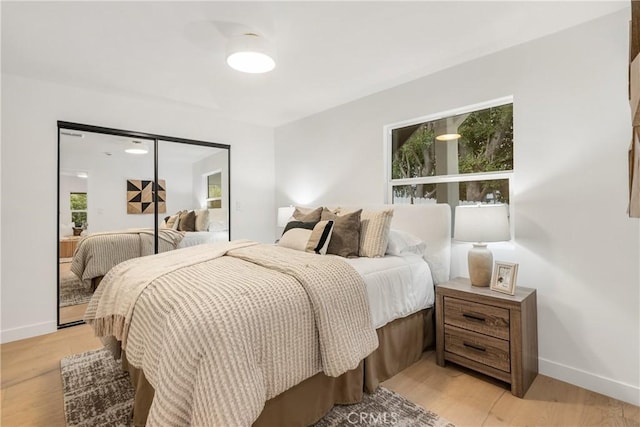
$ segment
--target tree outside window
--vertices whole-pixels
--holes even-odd
[[[509,203],[509,183],[513,168],[513,103],[489,107],[399,127],[391,128],[391,170],[390,191],[393,203],[449,203],[452,207],[465,203]]]
[[[70,193],[70,205],[71,215],[72,221],[76,227],[86,227],[87,221],[87,193],[85,192],[83,193]]]

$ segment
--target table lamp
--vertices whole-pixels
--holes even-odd
[[[491,252],[487,247],[487,242],[505,241],[510,240],[510,231],[507,205],[501,204],[478,204],[456,206],[455,214],[454,239],[460,241],[473,242],[473,246],[468,253],[468,266],[470,279],[473,286],[486,287],[490,284],[493,266],[493,257]]]
[[[294,206],[289,206],[285,207],[279,207],[278,209],[277,220],[277,226],[281,228],[284,228],[287,224],[292,215],[293,215],[295,208]]]

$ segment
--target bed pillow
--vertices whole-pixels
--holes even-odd
[[[209,210],[205,209],[194,210],[195,214],[195,231],[208,231],[209,223]]]
[[[215,232],[224,231],[228,230],[227,212],[226,209],[220,208],[209,208],[208,211],[208,231]]]
[[[291,221],[286,225],[282,238],[278,241],[278,245],[292,249],[319,254],[323,255],[327,253],[327,248],[331,239],[333,225],[333,221],[306,222],[298,221]]]
[[[227,231],[228,229],[228,225],[226,221],[221,221],[215,220],[217,221],[210,221],[208,227],[208,231],[213,232],[218,232]]]
[[[181,231],[191,232],[196,231],[195,228],[196,215],[194,211],[188,211],[181,213],[179,217],[178,230]]]
[[[323,207],[319,207],[314,209],[310,208],[306,208],[296,207],[292,216],[295,220],[305,222],[317,222],[321,220],[321,215],[323,211]]]
[[[423,255],[426,248],[426,243],[419,238],[407,232],[399,230],[391,229],[389,232],[389,239],[386,254],[400,256],[409,253]]]
[[[393,216],[393,209],[386,209],[381,211],[371,211],[363,210],[360,219],[360,234],[359,257],[383,257],[387,248],[390,227]]]
[[[359,252],[360,232],[360,220],[362,209],[342,215],[338,215],[326,208],[322,208],[321,221],[330,220],[334,221],[333,231],[327,251],[328,254],[333,254],[345,257],[358,257]]]
[[[177,230],[179,219],[181,212],[179,212],[174,215],[168,216],[170,217],[165,218],[166,226],[166,228]]]

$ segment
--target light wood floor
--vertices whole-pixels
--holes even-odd
[[[60,324],[63,324],[80,320],[82,320],[84,317],[88,303],[73,305],[72,306],[60,307]]]
[[[383,384],[389,388],[460,426],[640,426],[640,408],[541,375],[537,377],[523,400],[511,395],[506,385],[450,364],[445,369],[436,366],[434,352],[427,352],[423,359]],[[60,330],[55,333],[2,345],[0,349],[2,365],[1,406],[1,427],[64,426],[62,386],[58,363],[62,357],[101,347],[100,341],[94,337],[90,328],[84,325]]]
[[[508,385],[450,363],[444,369],[436,365],[434,352],[426,352],[420,361],[383,383],[385,387],[397,392],[415,403],[436,413],[459,426],[640,426],[640,408],[587,390],[539,374],[523,399],[516,398],[510,393]]]
[[[22,426],[65,426],[62,395],[62,383],[60,373],[60,359],[65,356],[99,348],[103,345],[93,334],[88,324],[59,330],[54,333],[33,338],[4,344],[0,347],[1,357],[1,414],[0,423],[1,427]]]

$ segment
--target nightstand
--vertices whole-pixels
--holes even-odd
[[[60,239],[59,246],[59,254],[60,258],[72,258],[77,247],[78,243],[81,238],[80,236],[67,236],[69,237],[64,237]]]
[[[538,373],[537,314],[536,289],[517,287],[515,296],[499,293],[488,288],[471,286],[469,279],[457,278],[436,286],[436,360],[438,365],[443,366],[447,360],[506,382],[510,384],[512,395],[522,398]]]

